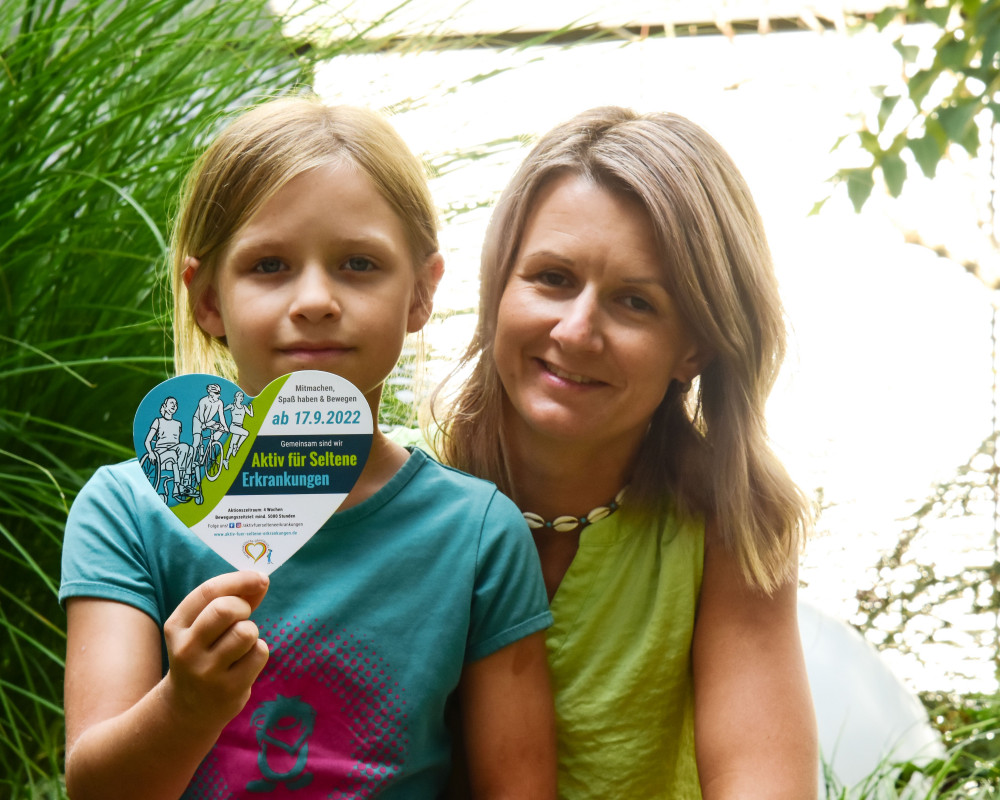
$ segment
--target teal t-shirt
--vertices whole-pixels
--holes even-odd
[[[198,770],[184,796],[185,800],[252,797],[435,798],[447,781],[452,746],[445,723],[445,705],[455,689],[464,665],[551,624],[536,551],[520,513],[493,485],[440,465],[416,449],[401,469],[379,492],[353,508],[337,513],[271,579],[270,590],[253,616],[271,654],[244,710],[230,722]],[[60,599],[95,597],[126,603],[147,613],[161,626],[182,598],[209,577],[233,569],[178,522],[152,490],[135,460],[100,469],[77,497],[67,522]]]

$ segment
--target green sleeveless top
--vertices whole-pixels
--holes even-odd
[[[555,621],[546,636],[555,697],[558,733],[559,795],[564,800],[607,798],[694,800],[701,798],[694,748],[691,643],[703,569],[704,529],[702,522],[669,517],[644,527],[619,512],[582,530],[578,551],[550,605]]]

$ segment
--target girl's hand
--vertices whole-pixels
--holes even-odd
[[[179,605],[163,627],[171,667],[161,679],[162,661],[161,635],[158,623],[143,611],[118,602],[93,598],[73,598],[67,603],[68,631],[65,699],[67,734],[66,781],[69,794],[75,800],[177,800],[223,728],[246,704],[252,684],[267,660],[269,650],[248,618],[267,592],[268,579],[259,573],[247,571],[218,575],[191,592]]]
[[[201,727],[217,728],[237,715],[249,699],[252,684],[267,662],[269,652],[267,644],[259,637],[258,627],[248,618],[266,594],[269,584],[268,577],[254,571],[242,571],[216,576],[192,591],[176,608],[163,626],[168,653],[169,670],[161,686],[165,701],[186,723]]]

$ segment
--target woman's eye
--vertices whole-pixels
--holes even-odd
[[[625,296],[622,301],[629,309],[637,311],[653,311],[653,306],[646,300],[639,296],[629,295],[631,296]]]
[[[568,285],[568,280],[566,276],[559,272],[555,271],[543,271],[537,277],[538,281],[547,286],[556,287],[562,287]]]
[[[262,274],[272,274],[281,271],[285,266],[281,260],[276,258],[265,258],[256,262],[253,267],[253,271]]]
[[[369,258],[362,256],[357,256],[349,258],[342,267],[347,271],[356,272],[367,272],[376,269],[375,265]]]

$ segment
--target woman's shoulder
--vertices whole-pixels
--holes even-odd
[[[685,510],[672,500],[664,501],[659,508],[653,510],[629,508],[627,495],[621,511],[613,516],[618,517],[621,528],[631,534],[655,538],[664,544],[669,543],[682,534],[684,538],[707,543],[711,528],[710,517],[696,510]]]

